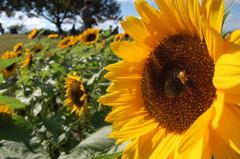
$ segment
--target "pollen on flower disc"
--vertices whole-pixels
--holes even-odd
[[[214,64],[213,60],[209,55],[206,44],[196,37],[191,37],[181,34],[176,34],[164,38],[156,48],[150,54],[145,64],[143,73],[141,86],[142,90],[142,96],[144,100],[144,105],[150,116],[154,118],[156,122],[158,122],[160,126],[171,132],[181,133],[188,129],[198,117],[204,113],[212,104],[216,96],[216,90],[213,85],[212,80],[214,73]]]

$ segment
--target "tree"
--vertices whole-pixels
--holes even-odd
[[[12,17],[16,11],[21,11],[25,13],[28,17],[42,17],[54,24],[55,24],[60,34],[62,31],[61,25],[64,23],[70,23],[68,22],[74,23],[79,19],[80,11],[81,8],[84,7],[84,0],[20,0],[22,1],[16,0],[0,0],[0,11],[5,12],[7,16]],[[93,10],[92,12],[96,19],[98,23],[101,23],[107,20],[114,20],[118,21],[122,19],[120,15],[121,11],[120,8],[120,4],[115,1],[117,0],[92,0],[94,1],[94,5]]]

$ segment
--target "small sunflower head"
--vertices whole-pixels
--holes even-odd
[[[0,103],[0,113],[4,113],[12,115],[10,114],[14,113],[14,109],[8,108],[11,106],[9,105],[4,105],[4,103]]]
[[[114,41],[113,39],[114,42],[119,41],[121,41],[123,37],[122,34],[118,34],[114,36]]]
[[[38,45],[34,47],[33,50],[35,54],[39,52],[43,49],[43,46],[39,45]]]
[[[18,65],[18,63],[16,62],[12,64],[6,68],[2,69],[3,76],[8,77],[12,75],[15,71]],[[5,51],[1,57],[2,59],[6,59],[15,58],[17,57],[16,53],[15,53],[11,51],[6,51],[6,53]]]
[[[130,38],[129,34],[125,32],[125,33],[122,34],[123,38],[125,39],[129,39]]]
[[[32,63],[32,56],[30,52],[30,49],[26,48],[26,53],[25,54],[24,61],[21,62],[22,66],[21,64],[20,68],[23,68],[28,65],[30,67]]]
[[[67,97],[68,98],[64,101],[65,105],[68,105],[68,109],[66,110],[71,110],[71,113],[75,111],[78,116],[81,115],[81,114],[83,110],[87,110],[87,95],[84,86],[84,82],[80,77],[76,75],[76,72],[74,72],[73,75],[67,74],[68,78],[65,78],[65,83],[66,93],[65,97]]]
[[[81,43],[87,45],[96,43],[99,37],[99,29],[90,28],[86,30],[80,35],[80,37]]]
[[[58,47],[63,48],[64,49],[69,47],[71,43],[71,36],[68,36],[66,37],[59,42]]]
[[[36,28],[34,28],[28,35],[29,40],[30,39],[34,38],[37,34],[38,33],[38,29]]]
[[[13,51],[15,51],[16,52],[21,50],[23,45],[22,43],[18,43],[14,46]]]
[[[73,45],[77,43],[79,40],[79,36],[71,36],[70,39],[69,45]]]
[[[57,34],[51,34],[47,36],[49,37],[47,38],[56,38],[60,36]]]
[[[10,119],[11,121],[11,114],[15,113],[14,112],[14,109],[8,108],[11,106],[9,105],[4,105],[4,103],[0,103],[0,118],[1,120],[0,124],[1,126],[7,124]]]
[[[17,56],[18,57],[22,56],[22,51],[20,50],[15,52]]]

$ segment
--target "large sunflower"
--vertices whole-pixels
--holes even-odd
[[[240,158],[240,128],[238,124],[240,120],[240,109],[237,105],[240,101],[240,30],[234,32],[224,41],[220,33],[221,33],[224,10],[224,0],[204,0],[200,2],[196,0],[156,0],[157,5],[161,11],[155,9],[142,0],[136,0],[135,5],[141,18],[129,17],[120,24],[135,42],[115,42],[111,44],[111,50],[123,60],[106,67],[109,72],[104,77],[114,82],[107,90],[108,94],[98,99],[102,104],[113,106],[113,111],[106,117],[106,121],[113,123],[113,131],[109,137],[117,139],[117,143],[132,140],[123,153],[122,158],[139,159],[193,158],[200,158],[209,159],[213,156],[217,159]]]
[[[29,32],[28,37],[30,39],[34,38],[37,34],[38,33],[38,29],[36,28],[33,29],[33,30]]]
[[[20,68],[23,68],[28,65],[29,66],[31,66],[32,62],[32,56],[30,52],[30,49],[26,48],[25,51],[26,49],[25,58],[24,56],[24,61],[21,62],[22,66],[21,64]]]
[[[12,64],[6,68],[2,69],[2,74],[6,77],[8,77],[12,75],[15,71],[18,65],[18,62],[16,62]],[[17,57],[17,54],[11,51],[6,51],[6,53],[5,51],[1,57],[2,59],[6,59],[15,58]]]
[[[90,28],[86,30],[79,36],[81,37],[79,37],[82,44],[86,44],[87,45],[96,43],[99,37],[99,29]]]
[[[67,97],[67,99],[63,102],[65,103],[64,106],[69,106],[67,110],[71,110],[71,113],[75,111],[78,116],[80,116],[83,110],[86,111],[88,107],[87,102],[87,95],[84,86],[84,82],[80,77],[76,75],[76,72],[73,72],[73,75],[67,74],[68,78],[65,78],[65,84],[64,88],[66,88],[66,93],[65,97]]]

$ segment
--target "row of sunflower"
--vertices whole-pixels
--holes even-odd
[[[105,117],[112,109],[96,101],[105,94],[107,87],[112,83],[102,77],[106,72],[105,67],[109,64],[118,62],[119,58],[112,53],[109,45],[114,41],[131,41],[131,38],[126,34],[110,35],[109,30],[100,30],[91,28],[78,35],[59,36],[58,34],[52,34],[47,36],[43,36],[44,30],[40,33],[37,29],[33,29],[28,35],[29,39],[38,38],[37,42],[32,41],[27,44],[18,43],[14,46],[12,51],[7,51],[2,54],[0,61],[0,67],[1,71],[0,78],[0,121],[1,128],[0,131],[0,153],[3,157],[30,158],[67,158],[76,155],[81,158],[85,158],[90,156],[95,157],[98,155],[111,154],[116,157],[122,149],[116,148],[114,139],[107,139],[107,134],[111,132],[110,124],[104,121]],[[92,143],[84,146],[86,142]],[[97,149],[96,145],[102,147]],[[115,37],[122,37],[120,39]]]

